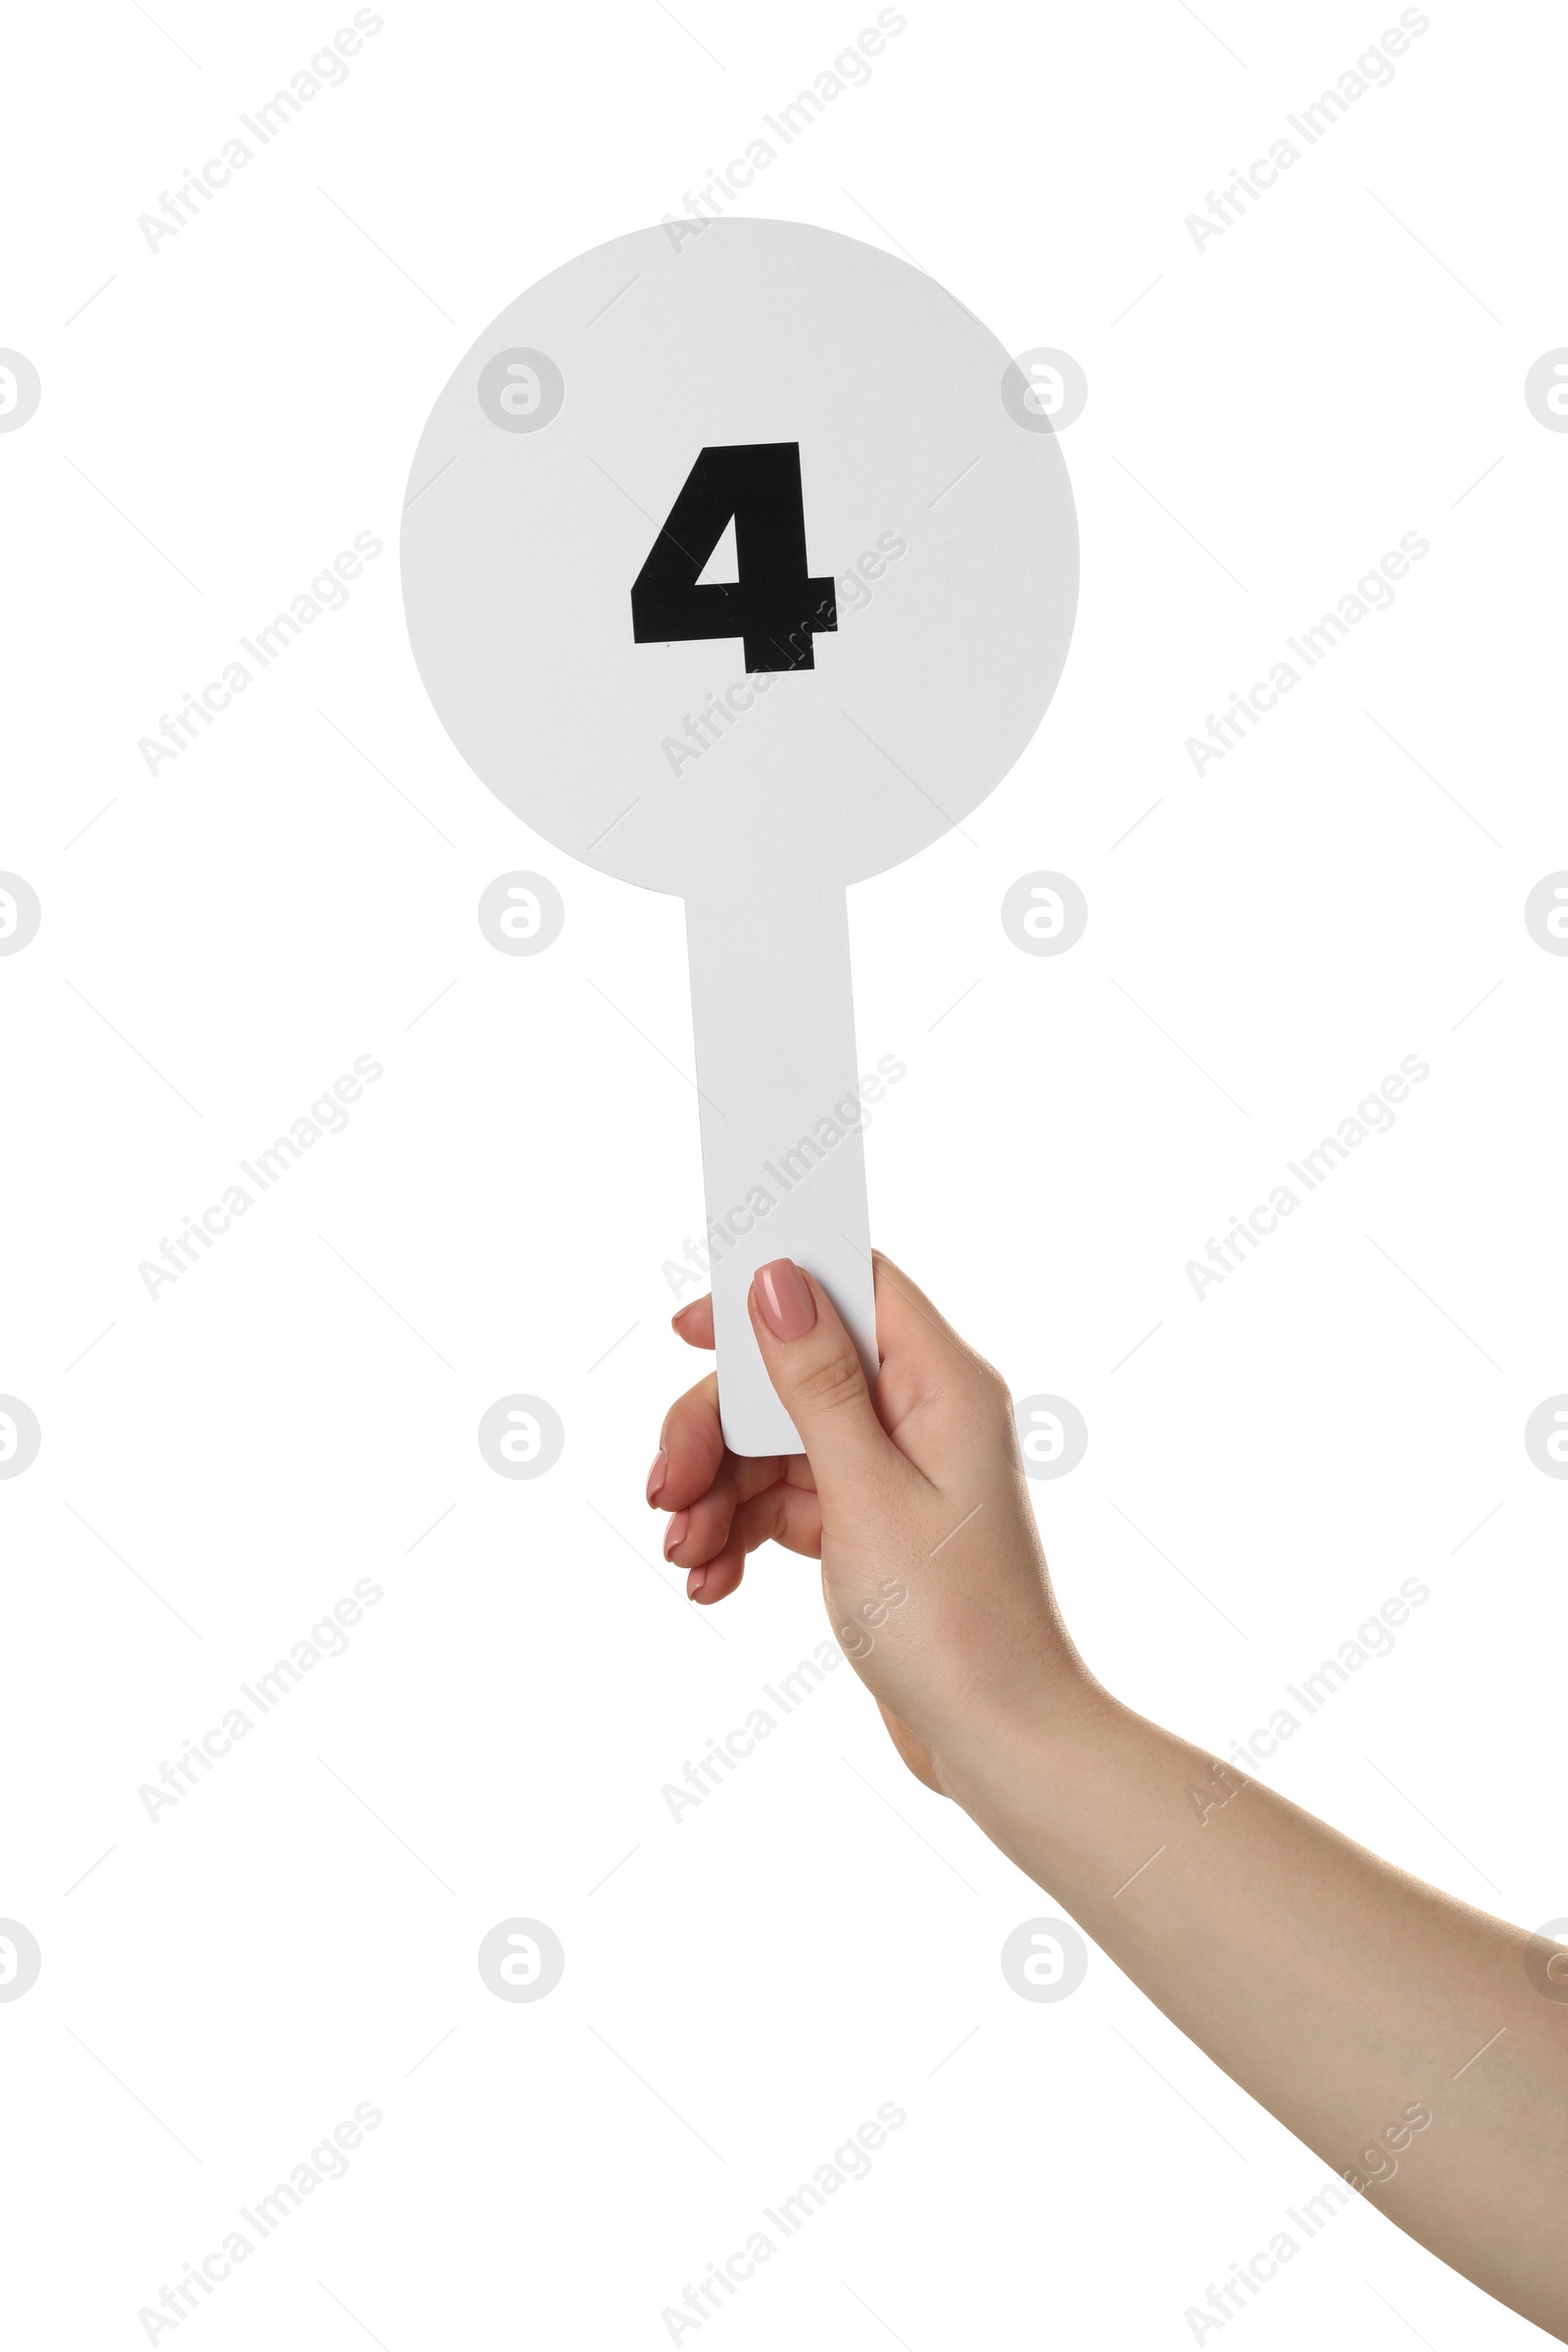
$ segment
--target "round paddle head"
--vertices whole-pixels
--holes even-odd
[[[580,255],[520,296],[480,336],[437,398],[411,471],[401,538],[405,604],[416,662],[445,728],[479,779],[549,843],[610,874],[662,891],[713,899],[766,860],[837,887],[878,873],[927,846],[975,808],[1017,759],[1044,713],[1065,661],[1077,595],[1074,505],[1057,441],[1001,342],[918,270],[845,235],[788,222],[722,220],[643,229]]]

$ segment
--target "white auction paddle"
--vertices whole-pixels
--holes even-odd
[[[755,1267],[787,1254],[813,1274],[836,1302],[873,1377],[878,1366],[845,889],[927,848],[973,809],[1015,762],[1042,717],[1065,662],[1076,601],[1078,536],[1057,436],[1002,344],[959,303],[915,269],[849,237],[794,223],[725,220],[638,230],[570,261],[510,305],[475,343],[436,401],[412,467],[402,534],[404,598],[416,662],[447,732],[480,779],[547,842],[604,872],[685,899],[722,1425],[728,1446],[750,1456],[801,1449],[759,1356],[745,1303]]]

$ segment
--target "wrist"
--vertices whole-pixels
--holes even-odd
[[[1076,1657],[1027,1682],[999,1704],[967,1720],[934,1749],[944,1791],[998,1842],[1007,1844],[998,1830],[1021,1811],[1038,1824],[1043,1792],[1049,1791],[1052,1806],[1085,1785],[1114,1738],[1117,1722],[1127,1712]]]

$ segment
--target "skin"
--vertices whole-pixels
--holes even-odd
[[[785,1260],[760,1270],[748,1302],[760,1349],[807,1452],[758,1460],[725,1451],[711,1374],[670,1407],[649,1485],[649,1503],[671,1513],[664,1553],[688,1572],[688,1597],[708,1607],[736,1591],[749,1553],[771,1541],[819,1560],[830,1627],[877,1703],[899,1755],[924,1786],[956,1801],[1211,2059],[1401,2229],[1498,2300],[1568,2342],[1568,1953],[1411,1878],[1259,1783],[1124,1706],[1088,1671],[1057,1609],[1024,1478],[1007,1386],[896,1266],[875,1259],[879,1375],[872,1391],[826,1294]],[[711,1302],[704,1298],[673,1318],[690,1346],[712,1348]]]

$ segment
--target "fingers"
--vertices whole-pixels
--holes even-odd
[[[954,1328],[907,1276],[880,1252],[874,1252],[877,1332],[882,1358],[876,1399],[879,1416],[896,1444],[931,1483],[942,1489],[971,1460],[977,1444],[989,1444],[999,1431],[1010,1428],[1012,1407],[1006,1387],[993,1368]]]
[[[896,1351],[921,1361],[949,1360],[979,1361],[973,1351],[915,1283],[881,1250],[872,1250],[879,1347],[884,1356]]]
[[[828,1509],[852,1512],[885,1494],[908,1470],[877,1416],[855,1344],[822,1287],[786,1257],[758,1268],[748,1299],[749,1314],[770,1380],[801,1435],[816,1485]]]
[[[739,1586],[744,1575],[745,1553],[738,1545],[729,1545],[710,1563],[692,1568],[687,1577],[686,1593],[689,1600],[707,1606],[728,1597]]]
[[[704,1296],[678,1310],[671,1320],[671,1327],[681,1339],[694,1348],[712,1349],[714,1345],[712,1301],[710,1296]]]
[[[951,1450],[951,1441],[961,1429],[963,1444],[969,1442],[972,1411],[964,1411],[956,1430],[946,1409],[959,1394],[971,1407],[997,1386],[996,1375],[903,1270],[880,1251],[874,1251],[876,1327],[881,1365],[874,1401],[881,1422],[929,1476],[932,1466],[929,1441],[934,1441],[939,1455]],[[712,1301],[707,1296],[689,1302],[672,1317],[672,1327],[687,1345],[707,1350],[714,1346]],[[906,1440],[917,1439],[912,1450]]]
[[[723,1543],[707,1560],[698,1556],[702,1548],[693,1532],[676,1549],[692,1555],[687,1584],[688,1597],[708,1605],[726,1596],[741,1583],[746,1555],[771,1541],[807,1556],[819,1557],[821,1544],[820,1503],[814,1490],[782,1480],[738,1504]]]
[[[936,1348],[966,1356],[967,1347],[913,1283],[880,1251],[874,1251],[877,1331],[880,1353],[885,1357],[896,1350],[917,1357]],[[687,1345],[704,1350],[714,1348],[713,1308],[710,1294],[688,1302],[671,1317],[671,1328]]]
[[[688,1504],[676,1506],[663,1540],[664,1557],[687,1569],[710,1561],[729,1540],[733,1524],[745,1524],[741,1515],[754,1501],[778,1485],[781,1467],[780,1459],[727,1456],[711,1485]],[[749,1550],[767,1538],[760,1534],[744,1544]]]
[[[693,1505],[712,1488],[727,1460],[719,1419],[716,1375],[710,1374],[675,1401],[665,1418],[659,1451],[649,1471],[646,1498],[653,1507],[677,1512]],[[757,1484],[766,1484],[780,1474],[779,1456],[749,1462],[744,1467],[760,1475],[748,1491],[755,1492]],[[735,1469],[743,1466],[731,1457]]]
[[[716,1376],[710,1374],[676,1401],[665,1418],[660,1450],[648,1475],[647,1497],[652,1506],[672,1513],[663,1540],[664,1557],[688,1572],[687,1596],[710,1604],[734,1591],[741,1581],[747,1552],[770,1539],[776,1527],[789,1530],[778,1539],[814,1552],[819,1546],[821,1520],[805,1463],[774,1457],[736,1457],[726,1452],[719,1424]],[[792,1466],[803,1484],[789,1491],[800,1497],[799,1505],[774,1505],[758,1512],[751,1507],[781,1484]]]
[[[896,1364],[905,1378],[916,1382],[923,1390],[951,1388],[955,1381],[971,1385],[977,1380],[994,1382],[998,1377],[983,1357],[958,1334],[912,1280],[880,1251],[873,1251],[878,1344],[885,1364]]]
[[[876,1259],[877,1320],[883,1360],[878,1405],[873,1405],[853,1342],[820,1285],[785,1259],[760,1269],[749,1303],[753,1325],[771,1379],[805,1439],[808,1457],[741,1458],[726,1453],[719,1417],[716,1376],[710,1375],[680,1397],[667,1416],[647,1491],[650,1503],[672,1514],[664,1541],[665,1557],[688,1571],[688,1595],[710,1604],[736,1590],[749,1552],[769,1541],[819,1557],[821,1544],[820,1475],[838,1482],[842,1508],[876,1507],[910,1467],[887,1434],[926,1403],[935,1412],[955,1377],[985,1368],[913,1284],[880,1253]],[[672,1327],[689,1346],[713,1346],[712,1303],[705,1296],[672,1316]]]

